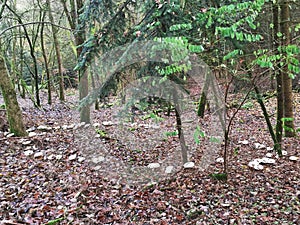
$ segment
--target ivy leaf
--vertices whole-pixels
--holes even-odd
[[[277,34],[277,38],[278,36],[279,38],[283,36],[284,35],[280,32],[278,32]]]

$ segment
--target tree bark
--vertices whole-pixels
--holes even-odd
[[[277,93],[277,111],[276,132],[276,137],[277,141],[280,145],[282,141],[283,128],[282,119],[284,115],[284,109],[283,92],[283,88],[282,84],[283,84],[282,74],[278,65],[278,63],[276,63],[275,68],[276,85]],[[280,41],[278,37],[277,36],[277,32],[278,34],[280,30],[279,17],[279,7],[278,2],[274,2],[272,7],[273,13],[273,21],[274,27],[272,36],[274,45],[273,47],[274,51],[278,53],[279,55],[278,48],[280,45]]]
[[[23,40],[22,38],[18,39],[21,41],[19,41],[20,49],[20,53],[19,55],[20,59],[19,68],[20,66],[20,71],[18,80],[19,80],[18,84],[18,88],[20,93],[20,95],[24,100],[26,96],[26,88],[24,84],[25,82],[23,78],[23,63],[24,65],[23,58],[24,53],[23,50],[24,52],[23,44]]]
[[[181,111],[180,105],[178,99],[178,94],[176,89],[174,87],[173,92],[173,98],[175,111],[176,117],[176,125],[178,133],[178,137],[180,142],[181,149],[182,159],[183,164],[187,162],[188,160],[188,148],[185,141],[184,133],[182,129]]]
[[[64,90],[64,82],[63,69],[61,56],[59,42],[57,36],[57,28],[52,24],[54,24],[54,20],[52,15],[51,6],[50,0],[46,0],[46,1],[48,8],[49,16],[48,14],[51,23],[52,35],[53,38],[56,55],[58,69],[59,77],[59,97],[60,101],[65,101]]]
[[[75,30],[75,32],[73,33],[75,41],[75,45],[77,46],[76,52],[77,50],[77,57],[78,59],[82,51],[82,46],[81,46],[84,42],[85,38],[85,34],[84,30],[76,30],[76,26],[79,24],[78,19],[79,11],[83,6],[84,5],[82,0],[70,0],[70,11],[68,10],[67,5],[65,0],[61,0],[61,2],[64,8],[64,11],[66,15],[70,25],[71,29]],[[88,84],[88,74],[86,68],[79,70],[79,99],[81,100],[87,96],[89,91]],[[81,122],[90,123],[90,108],[89,106],[85,106],[80,109],[80,120]]]
[[[206,72],[205,78],[204,85],[201,95],[201,96],[199,100],[198,110],[197,111],[197,115],[202,118],[204,118],[205,108],[205,107],[207,104],[207,96],[206,96],[208,91],[209,83],[208,75],[209,76]]]
[[[87,96],[89,91],[88,86],[88,73],[86,69],[84,68],[79,71],[79,99],[81,100]],[[87,105],[82,108],[81,107],[80,114],[80,122],[90,123],[90,107],[91,106]]]
[[[18,104],[16,94],[13,86],[7,72],[5,65],[4,59],[0,56],[0,88],[1,88],[5,103],[6,107],[6,112],[9,125],[10,129],[10,132],[15,134],[15,136],[26,136],[27,134],[23,121],[22,117],[22,113]]]
[[[96,66],[94,62],[90,67],[90,74],[92,86],[93,90],[97,89],[96,88],[95,76],[95,72],[94,71]],[[98,97],[95,101],[95,110],[99,110],[99,102]]]
[[[285,136],[287,137],[291,137],[295,136],[294,122],[293,107],[293,101],[292,84],[292,80],[289,76],[288,69],[288,65],[286,62],[281,70],[282,74],[283,99],[284,97],[284,117],[287,118],[291,118],[284,122],[284,126]],[[281,26],[281,32],[283,35],[282,42],[282,46],[284,47],[289,45],[290,43],[290,5],[288,0],[283,0],[281,7],[281,22],[280,20]]]
[[[47,84],[48,102],[49,106],[50,105],[52,104],[52,100],[51,85],[50,74],[48,62],[45,46],[44,39],[44,24],[42,24],[41,27],[40,34],[41,48],[44,61],[45,71],[46,72]],[[42,18],[44,22],[45,14],[45,13],[44,13]]]
[[[81,100],[87,96],[89,91],[88,84],[88,74],[86,68],[84,68],[79,70],[79,99]],[[77,47],[77,57],[78,59],[83,49],[82,46],[83,42],[84,44],[85,34],[84,30],[78,30],[74,36],[75,36],[75,40],[76,46],[81,46],[81,47]],[[81,122],[90,123],[90,109],[89,105],[83,107],[80,111],[80,120]],[[78,20],[78,10],[82,8],[83,6],[83,1],[81,0],[76,0],[77,10],[77,14],[76,12],[77,18],[77,24],[79,23]]]

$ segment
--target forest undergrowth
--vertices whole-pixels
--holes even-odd
[[[201,161],[203,151],[210,151],[209,146],[200,146],[190,156],[190,161],[195,163],[195,167],[178,169],[172,176],[160,177],[159,181],[140,184],[127,182],[110,174],[114,167],[109,162],[105,165],[107,169],[103,172],[98,164],[83,151],[86,147],[91,155],[99,151],[103,153],[103,146],[107,149],[105,153],[120,161],[136,166],[146,166],[154,162],[157,157],[166,158],[179,146],[178,138],[172,134],[175,119],[174,113],[169,116],[160,111],[157,115],[164,120],[158,124],[160,130],[165,130],[166,135],[160,145],[156,145],[149,151],[145,151],[141,148],[130,148],[116,138],[119,133],[112,119],[116,109],[113,98],[108,104],[103,104],[100,110],[92,110],[93,121],[89,128],[83,124],[79,124],[79,113],[75,110],[77,94],[74,90],[69,90],[66,103],[59,103],[58,99],[51,107],[45,104],[43,110],[35,109],[28,100],[19,99],[30,137],[22,138],[11,136],[4,130],[0,132],[0,224],[152,224],[282,224],[300,224],[300,158],[300,141],[298,137],[283,140],[284,157],[278,158],[271,148],[272,142],[258,104],[253,100],[249,100],[247,106],[240,110],[234,122],[230,138],[228,164],[228,182],[215,179],[209,175],[223,171],[222,152],[215,156],[214,161],[203,170],[197,169],[197,162]],[[134,121],[127,121],[134,124],[127,129],[141,143],[148,143],[147,139],[156,135],[147,121],[152,120],[149,114],[141,112],[135,116]],[[263,164],[263,170],[255,170],[248,165],[251,160],[266,157],[276,160],[271,164]],[[299,108],[300,98],[295,92],[295,112],[296,128],[300,126]],[[270,114],[274,116],[276,99],[271,97],[266,104]],[[87,137],[85,145],[75,139],[78,134]],[[205,118],[201,123],[205,133]],[[97,146],[90,151],[87,146]],[[97,157],[98,162],[104,159]]]

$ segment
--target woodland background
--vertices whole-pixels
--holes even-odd
[[[257,0],[195,1],[173,0],[165,1],[59,0],[2,0],[0,11],[0,85],[1,89],[0,134],[0,219],[3,224],[299,224],[300,201],[299,164],[299,67],[300,3],[295,0]],[[117,159],[132,165],[143,166],[153,169],[158,158],[166,159],[175,148],[180,150],[180,167],[172,177],[142,185],[129,185],[99,172],[96,163],[84,153],[82,145],[74,140],[80,133],[85,133]],[[147,142],[154,136],[158,136],[158,131],[147,124],[154,120],[165,133],[162,143],[153,147],[150,151],[131,147],[123,143],[112,117],[125,101],[129,117],[127,131],[140,142]],[[192,136],[184,138],[178,93],[166,85],[168,80],[179,85],[188,93],[192,93],[196,128]],[[159,82],[145,87],[165,85],[158,96],[127,99],[126,90],[131,83],[146,77],[158,78]],[[200,170],[199,165],[205,152],[210,152],[212,140],[209,129],[214,112],[218,112],[218,118],[222,125],[223,137],[219,141],[222,149],[208,161],[205,170]],[[207,73],[199,87],[189,74],[192,69],[191,65],[201,66],[193,61],[193,56],[207,64]],[[128,66],[122,66],[135,52],[139,55],[144,51],[163,62],[138,62]],[[221,92],[222,102],[214,108],[210,93],[216,94],[213,84]],[[136,48],[136,43],[156,42],[158,48]],[[196,146],[197,151],[189,152],[190,146]],[[166,53],[170,58],[160,57]],[[106,53],[121,50],[111,55]],[[120,66],[118,70],[114,69],[115,64]],[[112,165],[113,161],[108,161],[108,167]]]

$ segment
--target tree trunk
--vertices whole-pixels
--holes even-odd
[[[48,100],[48,104],[50,105],[52,104],[52,100],[51,85],[50,74],[48,62],[47,57],[45,46],[44,39],[44,24],[42,24],[41,27],[40,34],[41,48],[44,61],[45,70],[46,72],[47,84]],[[44,22],[45,14],[45,13],[44,13],[42,18]]]
[[[93,90],[97,89],[96,88],[95,77],[95,71],[94,73],[95,69],[96,66],[94,62],[90,67],[90,74],[92,85]],[[95,110],[99,110],[99,102],[98,97],[95,102]]]
[[[202,118],[204,117],[205,109],[206,104],[207,106],[207,96],[206,96],[208,91],[209,83],[208,75],[209,76],[206,72],[205,78],[204,85],[199,101],[199,103],[197,113],[198,116]]]
[[[89,91],[88,84],[88,74],[86,68],[84,68],[79,70],[79,96],[80,100],[81,100],[87,96]],[[81,47],[77,47],[77,57],[78,59],[83,49],[82,46],[83,42],[84,44],[85,32],[81,30],[76,32],[75,36],[75,40],[76,46],[81,46]],[[81,122],[90,123],[90,109],[89,105],[83,107],[80,111],[80,120]],[[77,6],[77,20],[78,18],[78,10],[82,8],[83,4],[82,0],[76,0]],[[78,20],[77,23],[78,25]]]
[[[57,62],[58,66],[59,80],[59,97],[60,101],[65,101],[64,90],[64,82],[63,69],[61,57],[59,42],[57,36],[57,30],[55,26],[52,24],[54,24],[54,20],[52,15],[51,6],[50,0],[46,0],[48,8],[49,16],[50,21],[52,25],[51,25],[53,41],[54,41],[54,45],[56,53]]]
[[[13,86],[7,72],[5,65],[4,59],[0,56],[0,85],[4,99],[6,107],[6,112],[9,125],[10,129],[10,132],[14,133],[16,137],[17,136],[26,136],[27,134],[22,118],[22,114],[19,106],[17,100],[16,94]]]
[[[17,65],[16,67],[17,63],[16,64],[17,60],[17,50],[16,46],[17,42],[17,38],[15,37],[13,37],[12,49],[12,53],[11,68],[12,78],[14,89],[15,87],[16,89],[15,84],[19,83],[18,80]]]
[[[39,28],[40,24],[38,24],[37,32],[35,35],[33,34],[30,36],[27,29],[22,20],[22,18],[18,13],[17,15],[16,11],[7,5],[6,6],[6,7],[9,11],[15,15],[17,20],[19,24],[21,24],[24,31],[25,39],[27,40],[29,48],[30,48],[30,54],[32,58],[33,62],[34,72],[30,71],[30,72],[34,78],[35,82],[34,86],[35,88],[36,102],[34,102],[34,104],[36,107],[40,107],[41,106],[39,93],[38,74],[38,64],[36,56],[35,46]],[[32,37],[32,41],[31,39],[30,37]]]
[[[88,95],[88,73],[86,69],[81,69],[79,72],[79,99],[81,100]],[[89,105],[85,106],[80,110],[80,122],[90,123],[90,109]]]
[[[287,137],[291,137],[295,136],[294,121],[293,122],[294,117],[293,112],[293,101],[292,84],[292,80],[289,76],[288,69],[288,65],[286,62],[282,69],[281,67],[282,77],[282,81],[284,104],[284,117],[290,119],[287,119],[284,123],[285,136]],[[282,47],[286,46],[290,44],[290,8],[289,1],[287,0],[283,0],[281,7],[281,18],[280,22],[281,24],[281,33],[283,34],[282,43]]]
[[[180,105],[178,99],[178,94],[176,88],[174,88],[173,91],[173,98],[175,111],[176,117],[176,125],[178,133],[178,137],[180,142],[182,158],[183,164],[187,162],[188,160],[188,148],[185,141],[184,133],[182,129],[181,111]]]
[[[282,120],[284,113],[283,89],[282,82],[282,74],[278,65],[278,63],[276,63],[275,70],[276,83],[277,95],[277,111],[276,132],[276,139],[280,146],[282,139],[283,127]],[[279,7],[278,2],[274,3],[273,4],[273,8],[272,6],[273,12],[273,21],[274,27],[272,36],[274,45],[273,47],[274,51],[278,53],[278,48],[280,45],[280,41],[278,37],[277,36],[277,32],[278,34],[280,30],[279,23]]]
[[[78,25],[79,16],[79,11],[83,6],[84,5],[82,0],[70,0],[70,10],[68,10],[67,5],[65,0],[61,0],[64,10],[65,13],[69,22],[71,29],[75,30],[74,35],[75,40],[75,44],[77,47],[77,57],[78,59],[82,51],[82,46],[80,46],[84,43],[85,33],[85,32],[81,30],[76,30],[76,26]],[[86,68],[85,69],[81,69],[79,72],[79,99],[81,100],[88,95],[88,74]],[[90,106],[86,106],[80,109],[80,120],[81,122],[90,123]]]
[[[34,104],[36,107],[40,107],[41,105],[40,97],[39,92],[39,87],[38,66],[37,59],[35,53],[35,48],[33,44],[30,39],[29,34],[28,34],[26,29],[24,25],[23,27],[25,32],[25,36],[28,42],[30,50],[30,54],[32,58],[33,62],[34,70],[33,77],[34,75],[34,86],[35,92],[36,102],[34,102]]]

